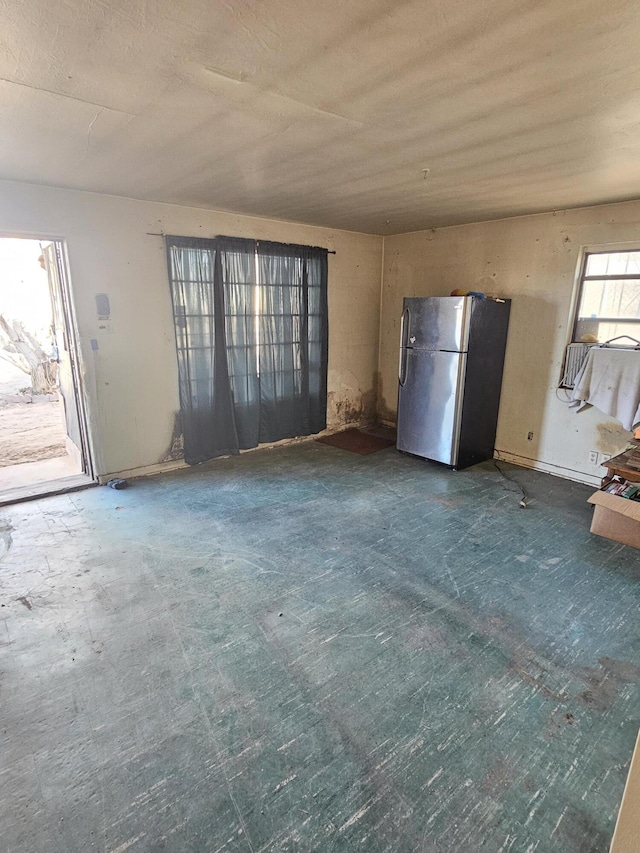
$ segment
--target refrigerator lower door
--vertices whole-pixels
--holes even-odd
[[[402,352],[398,408],[397,449],[406,452],[455,467],[457,462],[463,382],[466,363],[466,353],[408,349]]]

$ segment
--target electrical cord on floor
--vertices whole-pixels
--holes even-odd
[[[522,495],[518,505],[522,508],[527,508],[528,504],[528,499],[524,487],[514,478],[508,475],[504,470],[500,468],[496,459],[493,459],[493,464],[502,476],[503,478],[517,486]]]

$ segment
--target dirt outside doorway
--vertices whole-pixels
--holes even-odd
[[[53,243],[24,239],[0,238],[0,500],[16,490],[83,474],[82,455],[69,437],[66,414],[70,408],[62,393],[60,384],[61,364],[60,344],[66,345],[68,336],[56,328],[51,278],[45,267],[45,254]]]
[[[57,391],[45,395],[32,393],[25,374],[6,362],[0,362],[0,469],[11,465],[66,456],[65,429],[60,399]]]

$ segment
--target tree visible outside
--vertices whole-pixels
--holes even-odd
[[[30,377],[32,394],[50,394],[56,392],[58,368],[56,359],[46,352],[41,343],[27,329],[22,321],[15,319],[9,320],[0,313],[0,339],[2,343],[2,351],[0,357],[12,364]]]
[[[52,334],[52,316],[48,278],[41,264],[42,247],[37,240],[0,238],[0,468],[17,464],[66,456],[65,431],[62,407],[57,391],[58,368]]]

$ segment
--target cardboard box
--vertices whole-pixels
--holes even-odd
[[[594,505],[594,514],[590,530],[594,534],[640,549],[640,502],[620,497],[606,492],[597,491],[587,501]]]
[[[637,853],[639,848],[640,830],[640,734],[639,734],[632,760],[612,842],[610,853]]]

